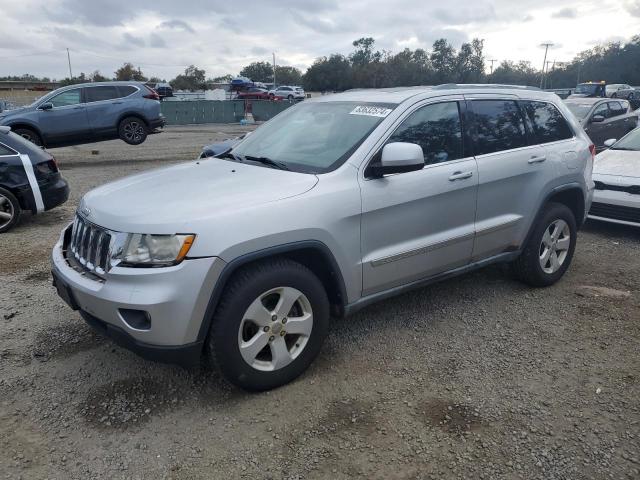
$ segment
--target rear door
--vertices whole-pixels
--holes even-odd
[[[114,134],[117,130],[117,125],[118,117],[117,113],[122,102],[120,93],[116,85],[101,85],[97,86],[89,86],[85,88],[87,111],[89,122],[94,133],[98,137],[102,137]]]
[[[586,124],[584,129],[585,131],[596,146],[600,149],[608,138],[612,138],[610,135],[611,131],[610,114],[607,102],[602,102],[593,109]],[[594,116],[601,116],[605,118],[602,122],[593,122]]]
[[[630,115],[627,115],[628,107],[628,102],[621,100],[609,102],[609,109],[611,117],[611,131],[613,134],[610,138],[620,139],[621,138],[636,127],[636,124]]]
[[[91,128],[88,121],[86,106],[84,102],[84,95],[83,88],[79,87],[65,91],[49,99],[47,102],[52,104],[53,108],[46,110],[39,110],[38,117],[42,132],[48,145],[59,143],[72,142],[79,140],[89,141],[93,140]]]
[[[475,240],[472,260],[476,261],[519,248],[537,208],[539,195],[550,176],[544,147],[530,143],[528,137],[523,112],[515,98],[510,96],[492,96],[488,98],[470,95],[468,103],[473,112],[473,128],[472,133],[475,156],[478,167],[479,181],[475,228]]]
[[[445,100],[431,101],[416,106],[405,114],[372,158],[371,163],[378,161],[383,145],[392,142],[407,142],[421,145],[425,156],[425,166],[422,170],[391,175],[380,178],[369,178],[366,169],[361,182],[362,209],[361,242],[363,270],[363,294],[367,295],[438,274],[469,263],[473,245],[475,208],[478,175],[475,161],[465,145],[460,110],[461,96]]]

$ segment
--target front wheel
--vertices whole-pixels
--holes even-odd
[[[38,146],[42,147],[43,143],[42,139],[38,133],[31,129],[27,128],[17,128],[13,130],[16,134],[21,136],[25,139]]]
[[[515,274],[518,279],[532,286],[539,287],[549,286],[557,282],[564,274],[570,265],[575,249],[577,237],[577,229],[575,217],[570,209],[565,205],[557,203],[550,203],[546,207],[538,221],[520,256],[514,262],[512,266]]]
[[[271,389],[288,383],[305,371],[319,353],[329,327],[329,304],[326,292],[320,280],[305,266],[287,259],[272,259],[243,268],[233,276],[223,294],[215,314],[207,342],[208,357],[215,363],[230,382],[246,390],[259,391]]]
[[[133,145],[138,145],[144,142],[147,137],[147,129],[145,123],[140,119],[136,117],[127,117],[120,122],[118,132],[119,130],[119,137],[128,144]]]

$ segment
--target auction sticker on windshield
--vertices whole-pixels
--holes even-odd
[[[382,107],[374,106],[365,106],[361,105],[357,106],[349,113],[353,115],[361,115],[379,117],[383,118],[389,115],[392,111],[392,109]]]

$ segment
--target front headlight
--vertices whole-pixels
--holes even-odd
[[[155,267],[176,265],[185,258],[195,239],[195,235],[191,234],[159,235],[145,234],[120,234],[116,240],[111,253],[111,265],[127,267]]]

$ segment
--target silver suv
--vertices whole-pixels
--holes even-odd
[[[545,287],[558,281],[570,265],[579,229],[588,213],[593,192],[592,171],[594,148],[583,129],[555,94],[515,87],[446,85],[434,87],[355,91],[312,99],[287,109],[222,155],[140,174],[99,187],[83,196],[73,223],[64,230],[52,253],[54,281],[60,296],[89,323],[123,345],[147,357],[186,364],[197,362],[204,351],[232,383],[250,390],[268,389],[287,383],[302,373],[318,354],[331,325],[330,316],[344,316],[390,296],[493,263],[509,262],[518,278],[532,286]]]

